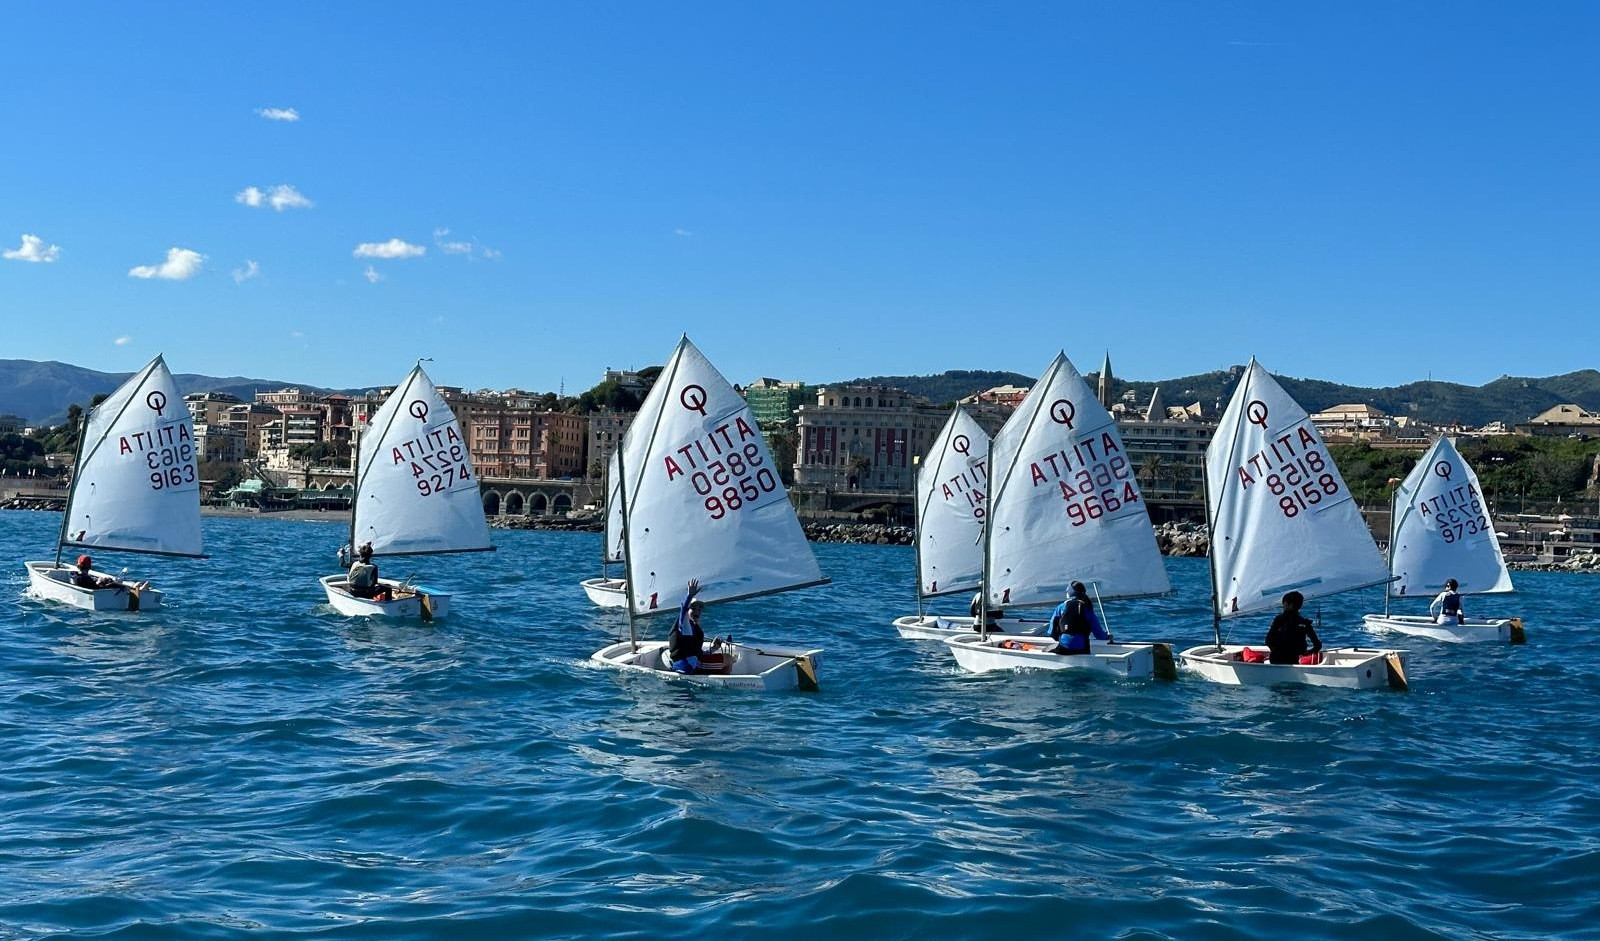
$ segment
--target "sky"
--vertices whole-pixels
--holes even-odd
[[[1540,376],[1599,366],[1600,7],[1592,4],[1153,2],[875,3],[13,4],[0,11],[0,325],[0,358],[55,359],[102,370],[132,371],[162,351],[174,370],[350,387],[393,383],[424,355],[438,383],[581,392],[606,370],[661,363],[685,331],[733,382],[764,376],[811,381],[982,368],[1039,374],[1058,348],[1089,372],[1108,349],[1118,376],[1150,380],[1220,369],[1255,355],[1273,372],[1372,386],[1431,378],[1479,385],[1504,374]]]

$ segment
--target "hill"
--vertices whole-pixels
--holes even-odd
[[[1506,376],[1477,387],[1445,382],[1423,381],[1390,387],[1360,387],[1322,380],[1277,376],[1284,387],[1306,410],[1314,412],[1340,404],[1368,403],[1393,416],[1410,416],[1433,423],[1461,422],[1475,427],[1497,420],[1512,424],[1525,421],[1553,405],[1572,402],[1592,410],[1600,410],[1600,370],[1585,370],[1544,378]],[[1131,391],[1134,402],[1145,404],[1158,384],[1167,405],[1179,405],[1199,401],[1210,412],[1221,412],[1242,373],[1242,365],[1230,369],[1156,381],[1113,379],[1114,396],[1120,398]],[[957,370],[929,376],[880,376],[850,381],[894,386],[941,404],[1002,384],[1031,385],[1034,379],[1014,372]],[[1091,385],[1097,381],[1097,372],[1086,376]]]
[[[0,360],[0,414],[13,414],[24,418],[31,424],[55,424],[64,420],[67,406],[74,403],[87,404],[94,395],[111,392],[133,374],[103,372],[53,361]],[[296,384],[276,380],[241,377],[215,377],[197,374],[174,374],[179,388],[184,394],[209,391],[226,392],[249,402],[257,390],[277,389]],[[301,388],[323,392],[330,391],[302,384]]]

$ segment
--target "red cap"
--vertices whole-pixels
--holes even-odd
[[[92,562],[91,557],[86,554],[84,555],[80,555],[77,560],[77,565],[80,567],[89,566]]]

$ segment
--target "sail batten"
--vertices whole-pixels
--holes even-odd
[[[83,444],[62,526],[60,545],[182,557],[203,557],[199,505],[200,484],[193,421],[164,359],[159,355],[91,411],[81,431]]]
[[[1385,583],[1390,576],[1366,522],[1310,417],[1253,358],[1234,393],[1205,456],[1217,615],[1231,617],[1277,609],[1286,591],[1300,591],[1308,600]]]
[[[987,596],[990,607],[1018,608],[1060,603],[1074,580],[1097,586],[1101,599],[1145,597],[1169,592],[1170,583],[1132,466],[1114,420],[1064,354],[1059,354],[995,438],[990,449],[991,471],[995,481],[988,500]]]
[[[825,582],[797,518],[765,440],[747,403],[686,337],[679,344],[622,440],[626,524],[623,550],[628,563],[630,604],[636,616],[676,612],[690,579],[701,582],[700,599],[710,603],[792,590]]]
[[[1443,589],[1446,579],[1456,579],[1460,594],[1506,593],[1514,589],[1478,478],[1447,437],[1439,437],[1397,488],[1390,546],[1391,597],[1432,595]]]
[[[920,594],[927,598],[975,590],[981,585],[983,572],[983,522],[987,500],[990,439],[976,421],[959,404],[930,446],[918,475],[917,535]]]
[[[353,548],[369,542],[375,555],[421,555],[492,550],[477,477],[466,440],[455,415],[419,364],[370,420],[371,431],[359,443],[352,525]]]

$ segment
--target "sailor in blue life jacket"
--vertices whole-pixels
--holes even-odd
[[[704,635],[700,622],[700,616],[704,606],[696,597],[700,585],[696,578],[688,582],[686,595],[681,605],[677,620],[668,636],[668,658],[672,670],[686,674],[693,673],[700,667],[703,656]]]
[[[1446,580],[1444,588],[1430,603],[1430,613],[1434,615],[1436,623],[1460,625],[1464,620],[1465,616],[1461,606],[1461,596],[1458,591],[1458,583],[1454,578]]]
[[[1058,642],[1052,653],[1065,655],[1085,655],[1090,653],[1090,635],[1109,642],[1113,639],[1102,626],[1083,583],[1075,581],[1071,585],[1067,599],[1055,609],[1050,619],[1050,636]]]

